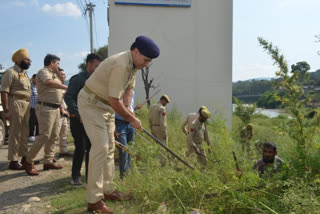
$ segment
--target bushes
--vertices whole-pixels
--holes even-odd
[[[252,169],[254,161],[242,154],[240,143],[233,139],[239,138],[239,131],[242,125],[241,121],[237,116],[233,116],[233,124],[231,133],[225,125],[225,121],[215,112],[208,124],[209,136],[213,144],[211,149],[216,154],[208,153],[208,147],[204,144],[209,160],[221,160],[220,164],[208,162],[208,166],[205,170],[200,167],[195,156],[187,160],[184,156],[186,149],[186,138],[180,129],[183,118],[181,114],[175,109],[168,113],[168,127],[169,147],[190,164],[196,167],[194,171],[185,166],[175,159],[169,161],[166,166],[161,167],[158,158],[159,152],[166,153],[163,149],[142,133],[138,133],[132,149],[141,155],[142,160],[138,162],[133,161],[129,176],[123,181],[115,181],[122,191],[129,191],[133,193],[135,198],[134,204],[139,204],[139,213],[155,213],[163,201],[167,208],[167,213],[188,213],[193,209],[199,209],[204,213],[277,213],[285,213],[305,211],[309,213],[316,213],[319,203],[315,200],[308,201],[304,198],[309,195],[316,200],[320,193],[313,188],[303,188],[302,184],[308,185],[315,181],[316,171],[312,171],[307,178],[295,179],[297,173],[292,167],[298,154],[295,148],[295,143],[288,135],[288,118],[284,116],[277,118],[269,118],[253,117],[251,122],[254,126],[252,143],[256,140],[272,140],[277,143],[280,156],[284,159],[288,167],[284,172],[272,180],[266,181],[260,178]],[[235,163],[232,156],[232,148],[237,153],[240,167],[245,171],[240,180],[236,174]],[[144,108],[137,113],[142,120],[144,127],[148,129],[148,109]],[[313,163],[320,163],[320,156],[312,155]],[[297,193],[296,198],[301,204],[292,206],[295,191]],[[304,208],[307,203],[310,208]]]
[[[306,183],[304,179],[297,178],[293,178],[279,184],[283,190],[282,198],[279,198],[278,204],[279,208],[288,213],[319,213],[320,208],[319,195],[319,191],[317,194],[317,188],[318,190],[317,184]]]
[[[209,136],[213,144],[211,149],[215,153],[208,153],[208,147],[205,146],[208,158],[212,160],[221,160],[219,164],[208,161],[207,169],[202,169],[194,156],[189,159],[184,158],[186,147],[186,138],[180,128],[183,118],[180,112],[174,110],[168,113],[168,125],[169,147],[176,153],[190,164],[196,167],[195,171],[190,169],[175,159],[170,160],[166,166],[161,167],[158,157],[160,152],[165,153],[163,149],[144,134],[138,131],[135,140],[135,144],[129,147],[141,156],[141,161],[132,161],[129,176],[122,180],[118,179],[118,173],[115,177],[114,182],[117,189],[123,192],[131,192],[134,196],[134,200],[127,202],[115,203],[107,202],[116,213],[145,214],[157,213],[160,205],[163,201],[167,209],[166,213],[189,213],[193,209],[198,209],[207,214],[226,213],[242,214],[255,213],[319,213],[320,179],[320,152],[319,133],[308,149],[310,150],[308,158],[308,168],[301,177],[295,167],[299,160],[294,140],[289,136],[291,118],[284,116],[272,118],[253,117],[251,121],[253,125],[253,141],[258,140],[272,140],[277,143],[279,156],[284,160],[286,164],[281,173],[276,176],[271,180],[262,180],[252,169],[255,159],[242,154],[240,143],[236,140],[239,136],[239,130],[242,126],[241,120],[234,114],[232,132],[226,127],[224,119],[220,117],[218,111],[213,114],[208,124]],[[70,201],[70,194],[60,194],[55,196],[57,201],[68,201],[57,209],[65,211],[71,209],[70,213],[78,213],[86,208],[85,189],[81,190],[70,190],[72,194],[81,195],[81,200],[76,197],[77,203]],[[136,113],[142,121],[144,127],[148,130],[148,109],[145,107]],[[237,154],[239,165],[243,172],[243,176],[239,179],[236,173],[235,163],[232,154],[232,149]]]

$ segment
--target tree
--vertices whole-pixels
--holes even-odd
[[[282,95],[279,95],[284,92],[272,91],[267,91],[258,99],[257,104],[260,107],[273,109],[274,108],[278,108],[281,104],[281,102],[278,97]]]
[[[307,62],[303,61],[304,62],[299,62],[295,64],[291,65],[291,73],[298,73],[298,82],[303,85],[303,83],[307,83],[308,79],[309,81],[310,74],[307,72],[310,70],[310,66]]]
[[[149,67],[146,67],[141,69],[142,79],[144,83],[144,85],[146,96],[146,100],[148,100],[147,103],[149,108],[151,103],[149,99],[148,101],[150,94],[150,88],[156,89],[154,88],[160,87],[158,86],[154,86],[153,82],[154,80],[154,78],[151,78],[149,81],[149,71],[151,70],[149,70],[152,64],[150,64]]]
[[[251,105],[247,105],[243,104],[244,103],[240,101],[235,97],[233,97],[234,101],[236,105],[235,111],[235,115],[237,115],[243,123],[245,127],[251,121],[252,117],[254,114],[256,110],[256,105],[255,103]]]
[[[318,39],[317,40],[316,42],[320,42],[320,34],[314,36]],[[320,55],[320,51],[316,52],[319,54],[317,55]]]
[[[233,96],[246,95],[256,95],[263,94],[264,92],[272,89],[273,85],[272,86],[273,81],[265,80],[249,80],[245,81],[239,81],[232,84],[232,90]]]
[[[98,51],[95,51],[96,54],[100,56],[102,60],[103,60],[108,57],[108,46],[106,45],[98,49]],[[86,71],[86,58],[84,58],[84,62],[78,65],[79,70],[81,70],[78,72]]]

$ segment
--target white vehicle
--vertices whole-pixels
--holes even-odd
[[[1,101],[1,94],[0,97],[0,147],[5,143],[7,134],[8,134],[9,122],[10,121],[4,121],[2,117],[3,113],[3,109]],[[0,70],[0,85],[1,87],[1,83],[3,72],[4,74],[4,70]]]

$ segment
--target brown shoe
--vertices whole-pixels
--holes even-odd
[[[93,204],[89,203],[88,204],[88,209],[87,207],[88,212],[97,213],[107,213],[112,214],[113,212],[107,207],[103,201],[104,200],[101,200]]]
[[[115,191],[114,191],[110,194],[104,194],[104,200],[116,200],[116,201],[131,200],[133,198],[132,195],[128,194],[123,194],[119,192]]]
[[[35,166],[27,161],[26,160],[23,164],[23,167],[25,171],[26,171],[28,175],[32,176],[39,175],[38,171],[33,167]]]
[[[54,163],[50,163],[48,164],[44,164],[43,166],[43,170],[56,169],[62,169],[63,167],[64,166]]]
[[[17,161],[10,161],[9,165],[9,169],[14,170],[23,170],[23,168],[21,164]]]

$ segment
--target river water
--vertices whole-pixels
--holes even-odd
[[[261,112],[260,113],[265,115],[271,118],[277,117],[280,113],[281,112],[277,109],[258,109],[257,107],[257,112]]]
[[[277,109],[266,109],[256,108],[256,113],[260,113],[267,116],[271,118],[277,117],[281,112],[281,110]],[[235,103],[234,105],[233,103],[233,113],[236,107]],[[246,105],[251,105],[249,104],[243,104]]]

